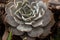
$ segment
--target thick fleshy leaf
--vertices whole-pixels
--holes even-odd
[[[30,21],[32,22],[25,22],[26,25],[32,25],[32,23],[36,22],[34,21]]]
[[[10,8],[10,12],[13,14],[17,12],[17,10],[18,12],[21,6],[22,6],[22,2],[21,1],[16,3],[18,4],[16,6],[18,7],[15,7],[15,5],[12,5]]]
[[[20,24],[24,24],[24,20],[23,22],[20,18],[19,20],[16,16],[14,17],[13,17],[16,23]]]
[[[22,0],[15,0],[15,2],[24,1]]]
[[[15,8],[15,12],[19,11],[22,5],[22,1],[17,2],[17,6],[16,4],[17,7]],[[15,5],[14,4],[14,6],[15,6]]]
[[[51,20],[51,16],[52,16],[50,11],[48,9],[45,14],[42,18],[42,19],[37,20],[32,26],[34,27],[38,27],[38,26],[42,27],[43,25],[43,27],[47,25]],[[37,22],[37,23],[36,24],[36,22]]]
[[[15,3],[11,2],[7,4],[5,8],[6,13],[9,15],[11,14],[9,13],[11,13],[9,8]]]
[[[42,28],[38,27],[39,28],[34,28],[32,31],[28,32],[28,35],[31,37],[38,37],[42,34],[44,30]]]
[[[6,18],[5,18],[7,23],[14,27],[17,27],[18,26],[18,22],[17,24],[12,17],[13,16],[7,15]]]
[[[52,13],[51,11],[47,10],[45,16],[43,18],[44,21],[42,26],[46,26],[51,20],[52,16],[51,12]]]
[[[21,7],[22,3],[20,0],[18,3],[17,1],[17,8],[15,8],[15,6],[13,2],[11,2],[7,4],[5,9],[7,14],[13,13],[18,9]]]
[[[14,5],[12,5],[9,9],[11,15],[13,13],[14,15],[15,9]]]
[[[37,0],[28,0],[31,5],[31,2],[35,2]]]
[[[14,35],[23,35],[24,32],[20,31],[15,28],[10,27],[12,28],[9,30],[12,31],[13,36]]]
[[[40,10],[40,12],[38,13],[38,16],[34,20],[38,20],[41,19],[44,16],[45,13],[45,10],[43,10],[43,8]],[[43,11],[42,11],[43,10]]]
[[[27,25],[21,25],[23,24],[20,25],[16,28],[20,31],[25,32],[23,31],[27,32],[30,32],[32,29],[32,27]]]
[[[43,34],[42,33],[41,38],[43,38],[50,34],[51,33],[51,29],[55,22],[53,18],[47,26],[45,26]]]
[[[21,20],[22,19],[21,15],[22,16],[18,11],[15,15],[14,13],[14,17],[16,17]]]
[[[31,5],[32,7],[36,6],[36,2],[32,2]]]
[[[38,3],[36,5],[40,7],[44,8],[44,10],[47,10],[47,6],[44,2],[43,4],[43,1],[39,1],[39,0],[35,3]],[[34,4],[32,1],[31,5],[34,6],[33,4]]]
[[[39,20],[35,22],[31,25],[34,27],[38,27],[43,25],[43,20]]]
[[[32,37],[26,36],[19,36],[24,40],[34,40],[37,39]]]

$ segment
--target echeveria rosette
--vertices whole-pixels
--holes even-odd
[[[27,32],[28,35],[29,35],[30,37],[39,37],[42,34],[44,35],[44,33],[46,34],[47,31],[49,31],[48,34],[50,33],[50,30],[49,29],[51,29],[52,26],[54,23],[51,26],[48,26],[48,23],[50,25],[51,19],[53,19],[51,18],[52,15],[51,15],[51,12],[48,10],[47,5],[45,3],[43,3],[43,1],[35,1],[35,2],[31,2],[31,3],[29,3],[30,1],[28,0],[28,1],[18,1],[18,2],[16,2],[16,4],[14,4],[14,2],[11,2],[7,4],[7,6],[6,6],[6,13],[7,13],[6,18],[5,18],[7,21],[6,21],[8,24],[10,24],[12,27],[10,27],[11,29],[10,30],[12,30],[13,35],[23,35],[24,32]],[[46,31],[44,32],[44,31]],[[52,20],[53,21],[53,20]],[[37,34],[38,34],[38,35]]]

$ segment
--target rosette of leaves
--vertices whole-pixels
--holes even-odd
[[[37,37],[42,36],[40,37],[47,36],[49,33],[50,35],[50,32],[51,28],[54,23],[53,16],[50,10],[48,10],[46,3],[42,2],[44,1],[36,0],[32,1],[34,0],[23,1],[25,0],[18,0],[20,1],[10,2],[7,4],[5,10],[6,8],[5,12],[6,10],[6,14],[7,14],[5,18],[7,24],[8,22],[8,24],[12,26],[9,26],[10,30],[11,30],[13,35],[22,35],[26,32],[29,37]],[[52,20],[52,21],[51,22],[51,20]]]

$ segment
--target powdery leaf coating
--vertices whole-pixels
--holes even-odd
[[[44,34],[45,27],[46,29],[46,30],[50,32],[50,29],[49,31],[47,27],[49,26],[46,26],[50,23],[51,19],[52,14],[51,16],[52,12],[51,14],[50,10],[48,10],[46,3],[42,2],[44,1],[39,0],[35,1],[37,0],[32,1],[34,0],[25,0],[27,1],[21,0],[22,1],[18,0],[17,1],[15,0],[13,1],[12,1],[6,5],[6,6],[5,10],[7,14],[5,19],[8,21],[5,21],[13,27],[10,27],[13,34],[14,35],[23,35],[24,32],[27,32],[27,35],[31,37],[38,37],[43,34]],[[51,27],[49,27],[51,30],[52,25]],[[52,26],[54,24],[53,22]],[[38,34],[38,35],[37,36],[37,34]]]

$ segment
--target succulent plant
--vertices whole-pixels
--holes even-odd
[[[12,30],[13,35],[20,35],[20,36],[24,34],[26,32],[29,37],[43,37],[48,35],[49,34],[50,34],[51,27],[53,26],[54,22],[53,15],[49,9],[48,8],[46,4],[47,3],[42,2],[44,1],[38,0],[20,0],[16,1],[16,0],[13,2],[9,2],[6,6],[5,10],[7,15],[6,15],[5,19],[7,24],[8,22],[8,24],[12,26],[9,26],[10,30],[11,32]]]

